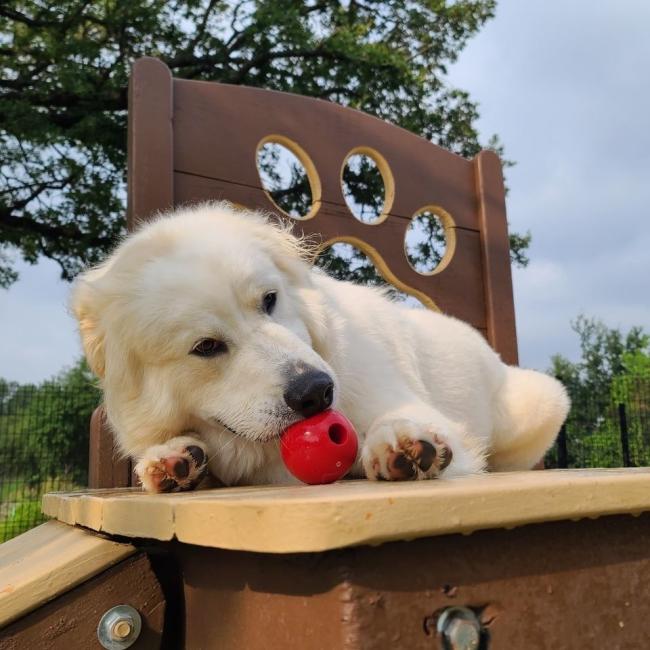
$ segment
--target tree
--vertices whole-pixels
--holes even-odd
[[[618,466],[622,463],[620,436],[619,404],[625,404],[631,454],[636,464],[647,464],[650,460],[650,337],[641,327],[633,327],[625,335],[620,329],[608,327],[601,321],[581,315],[571,325],[580,338],[581,359],[574,363],[560,355],[553,356],[550,372],[564,383],[572,399],[572,407],[567,424],[567,437],[570,465],[583,466]],[[552,466],[554,462],[552,451],[548,464]]]
[[[90,416],[100,401],[100,392],[85,361],[81,360],[71,368],[37,386],[29,384],[21,385],[0,379],[0,457],[5,457],[6,476],[26,482],[36,488],[49,479],[65,479],[77,485],[85,485],[87,478]]]
[[[70,279],[86,264],[96,262],[122,233],[125,189],[127,81],[132,60],[146,54],[160,57],[177,76],[270,88],[318,97],[358,108],[398,124],[464,156],[472,157],[481,147],[476,127],[477,107],[466,92],[445,84],[446,69],[468,41],[494,13],[496,0],[388,0],[380,2],[325,0],[169,0],[61,0],[55,3],[42,0],[5,0],[0,6],[0,285],[9,286],[17,277],[10,260],[17,251],[32,264],[42,255],[59,262],[63,278]],[[525,265],[529,236],[512,235],[511,244],[513,260]],[[496,138],[490,145],[499,149]]]
[[[578,334],[580,341],[581,359],[574,364],[561,355],[554,355],[551,360],[552,364],[551,373],[560,379],[567,387],[574,400],[598,403],[605,403],[609,401],[614,379],[629,374],[636,366],[641,367],[640,357],[647,357],[650,353],[650,336],[640,327],[632,327],[625,335],[617,328],[609,328],[601,321],[581,315],[571,324],[573,330]]]

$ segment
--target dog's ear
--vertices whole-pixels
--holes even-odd
[[[314,258],[315,252],[315,247],[308,239],[296,237],[292,232],[291,225],[287,221],[273,220],[267,222],[270,228],[266,227],[261,231],[262,239],[262,246],[266,247],[277,267],[299,283],[305,280],[307,270]]]
[[[100,294],[95,285],[96,281],[103,273],[102,266],[85,272],[77,277],[73,286],[71,300],[71,308],[79,324],[79,329],[85,354],[90,368],[98,377],[103,378],[105,373],[105,336],[100,320]]]

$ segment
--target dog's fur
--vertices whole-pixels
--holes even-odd
[[[569,409],[566,390],[554,379],[538,372],[505,366],[477,331],[456,319],[427,310],[411,309],[389,300],[382,291],[335,280],[310,267],[304,256],[305,247],[282,226],[256,213],[235,209],[227,204],[206,204],[160,217],[125,240],[103,264],[81,275],[74,286],[72,302],[89,364],[102,381],[108,417],[123,452],[140,460],[136,468],[146,488],[154,491],[180,485],[163,480],[174,476],[168,461],[206,456],[210,472],[226,485],[290,482],[279,454],[279,433],[300,418],[282,399],[288,381],[304,367],[325,371],[334,380],[334,405],[352,421],[359,435],[360,453],[352,474],[374,478],[423,478],[464,475],[483,471],[531,469],[552,443]],[[203,359],[189,352],[204,337],[226,342],[227,352]],[[260,308],[264,294],[276,290],[278,303],[270,316]],[[422,441],[429,443],[429,460],[421,463]]]

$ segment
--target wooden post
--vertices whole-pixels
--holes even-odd
[[[129,87],[128,158],[128,207],[127,226],[129,231],[133,231],[139,222],[148,220],[157,212],[171,209],[174,205],[173,178],[173,81],[170,70],[162,61],[149,57],[144,57],[134,62]]]
[[[500,160],[496,154],[487,150],[479,153],[474,159],[479,207],[479,217],[483,266],[483,279],[485,291],[486,311],[488,341],[499,354],[504,362],[510,365],[517,365],[518,361],[515,318],[510,257],[510,250],[506,215],[504,186]]]
[[[115,448],[114,437],[106,419],[105,411],[103,406],[99,406],[92,414],[90,426],[89,461],[89,488],[129,487],[132,483],[131,463],[128,458],[120,457]]]

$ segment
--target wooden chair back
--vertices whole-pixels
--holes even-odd
[[[298,157],[306,170],[312,191],[313,205],[305,219],[295,220],[294,229],[299,233],[320,235],[325,244],[343,240],[365,251],[388,282],[421,300],[425,305],[464,320],[480,331],[507,364],[517,364],[517,349],[503,178],[499,159],[492,151],[482,151],[472,160],[466,160],[396,126],[366,114],[322,100],[255,88],[173,78],[169,69],[159,59],[143,58],[134,63],[129,92],[128,230],[132,230],[158,212],[185,204],[218,199],[277,213],[278,208],[264,188],[257,167],[257,151],[265,142],[272,141],[285,145]],[[383,213],[372,226],[355,218],[346,203],[341,182],[343,164],[354,153],[370,155],[379,168],[386,188]],[[418,273],[409,263],[404,248],[405,235],[413,217],[425,209],[437,215],[444,224],[448,250],[438,266],[429,274]],[[112,437],[101,412],[96,412],[91,429],[90,487],[115,487],[132,483],[130,462],[114,459]]]

